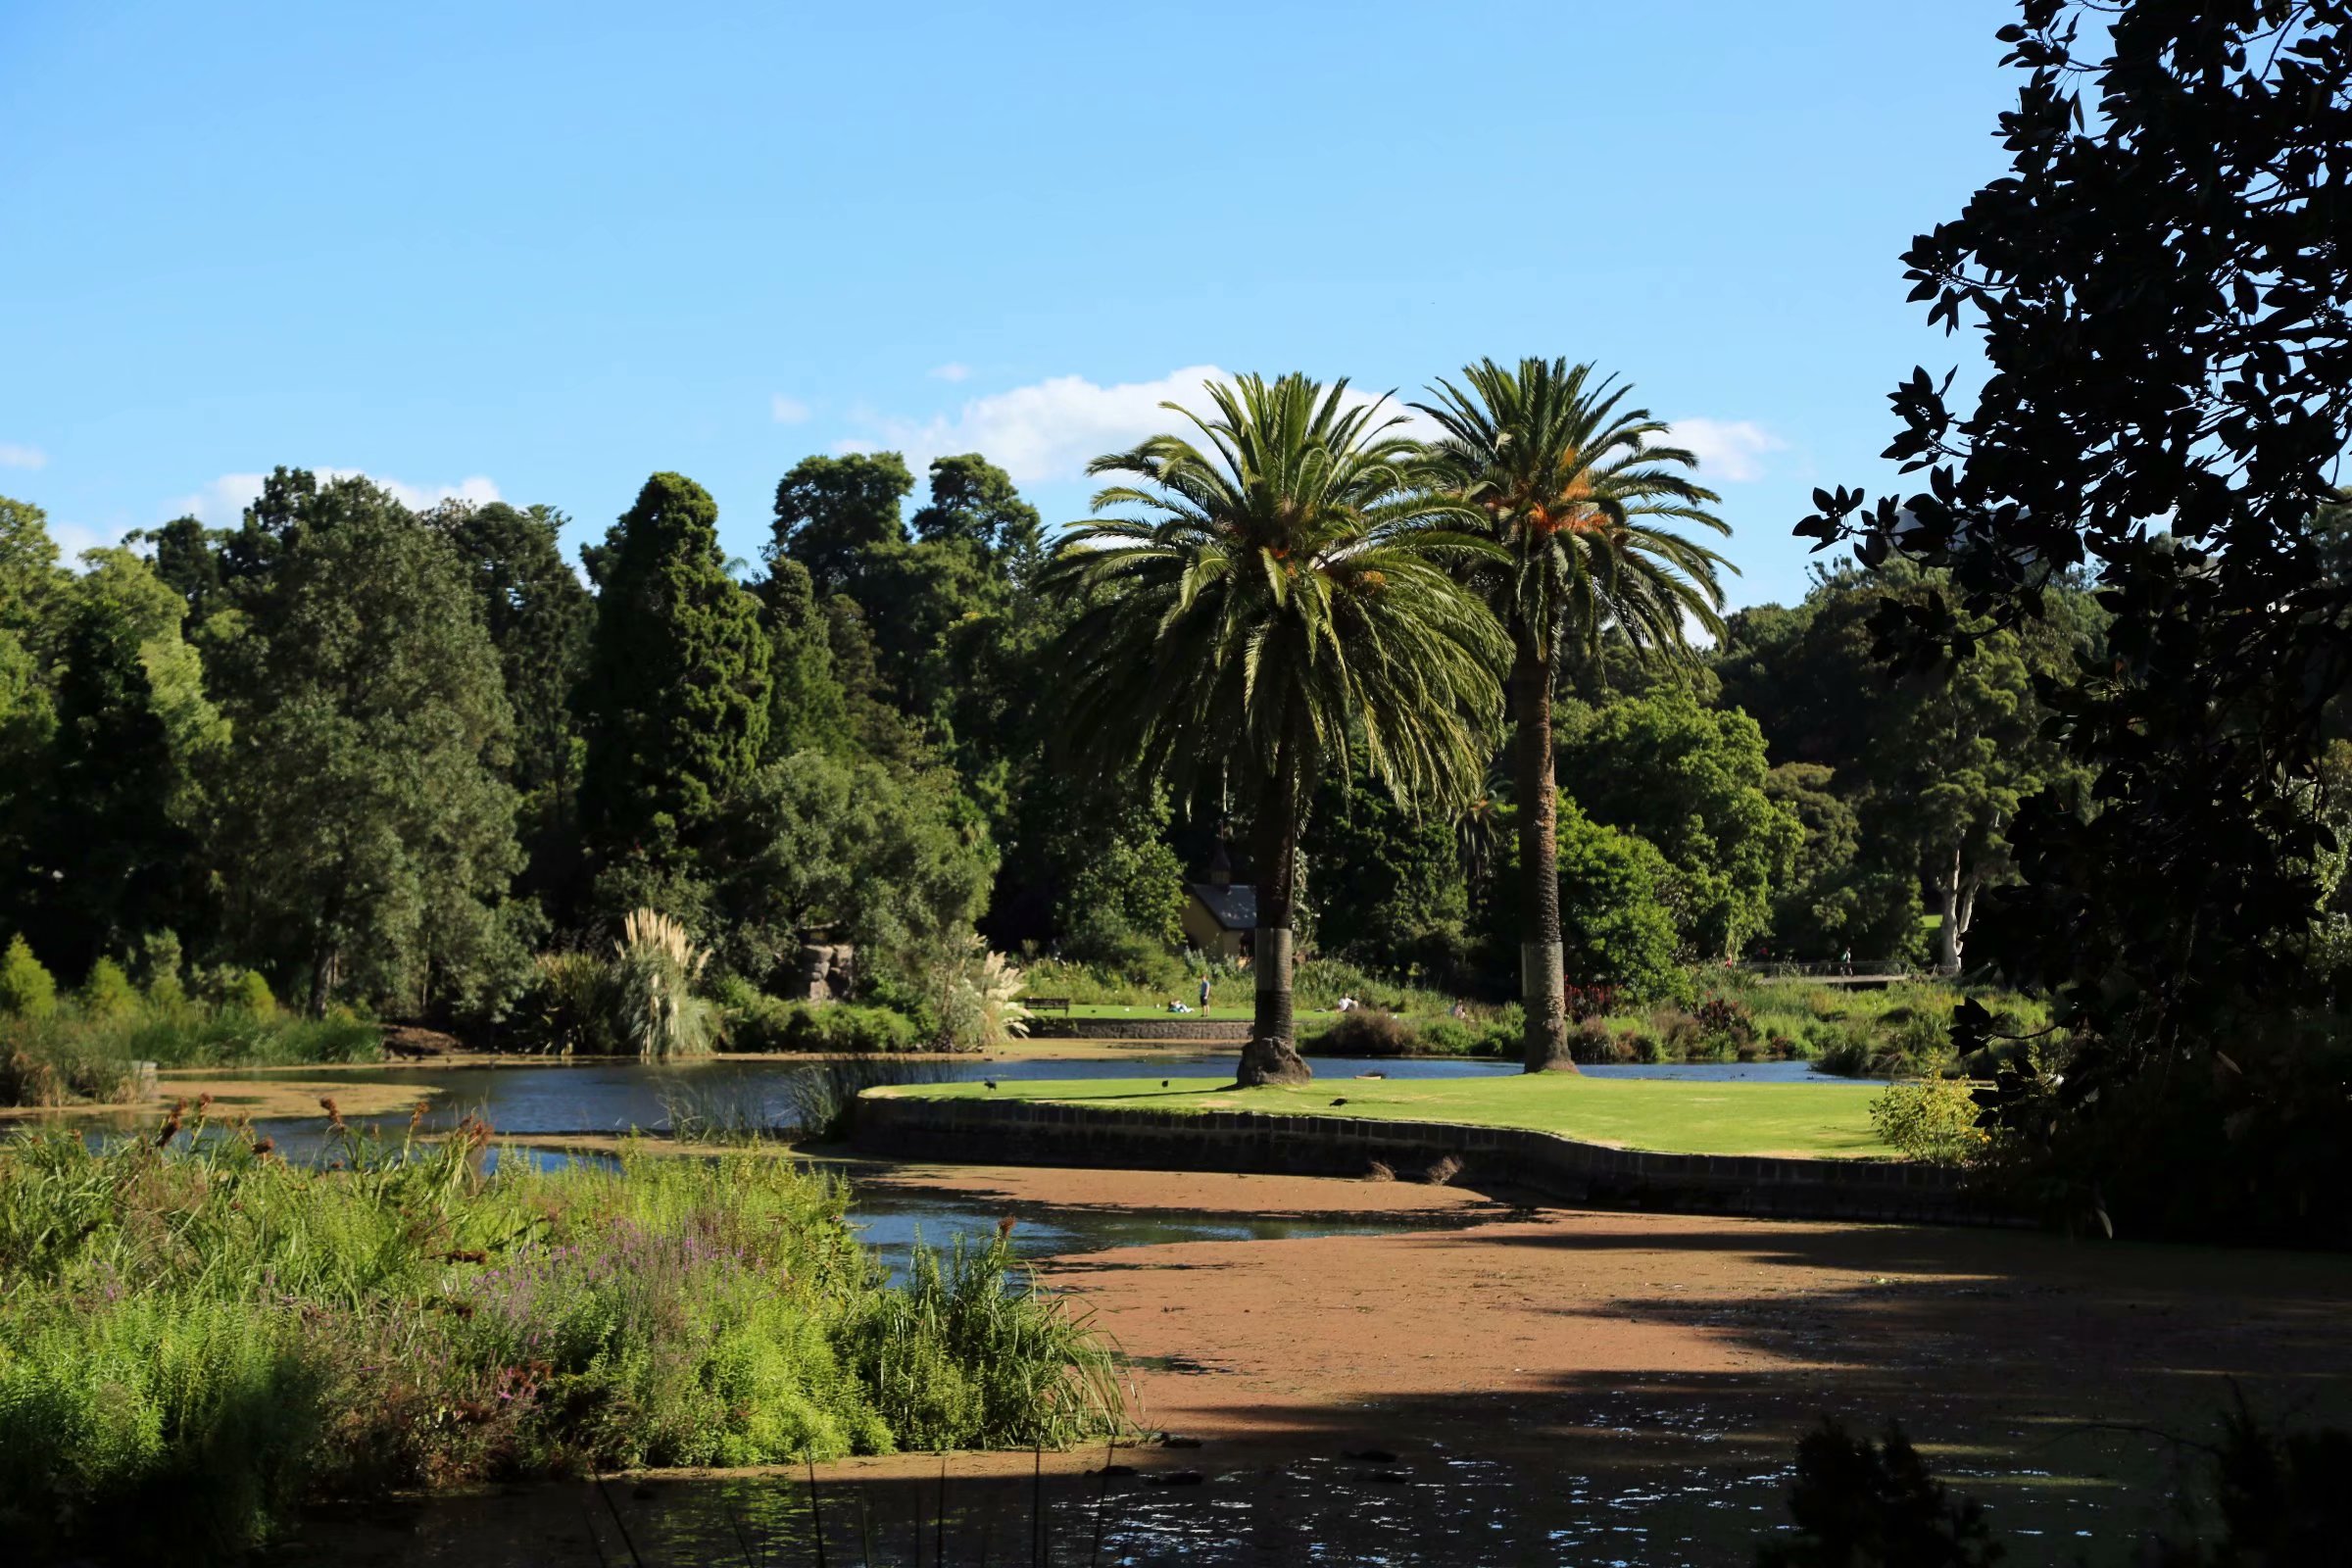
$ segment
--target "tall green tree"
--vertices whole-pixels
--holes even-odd
[[[848,695],[835,671],[829,620],[815,595],[812,579],[806,566],[784,555],[770,557],[768,574],[758,586],[763,623],[769,636],[770,712],[766,744],[768,758],[781,758],[808,749],[839,755],[855,749]]]
[[[1870,946],[1897,944],[1900,913],[1924,888],[1937,916],[1935,958],[1947,971],[1961,966],[1983,894],[2017,879],[2010,830],[2022,802],[2049,788],[2080,788],[2086,776],[2048,733],[2048,716],[2035,686],[2067,678],[2103,642],[2103,615],[2084,593],[2053,585],[2048,618],[2017,628],[1981,627],[1974,658],[1892,670],[1878,658],[1876,622],[1887,603],[1926,611],[1944,591],[1938,576],[1894,560],[1876,572],[1851,566],[1818,574],[1805,602],[1791,611],[1769,606],[1743,612],[1729,625],[1715,663],[1727,696],[1761,724],[1776,761],[1830,768],[1829,786],[1854,808],[1863,865],[1832,882],[1822,913]]]
[[[514,835],[516,798],[509,782],[513,727],[497,656],[462,562],[446,537],[364,478],[286,485],[293,500],[255,592],[235,666],[252,674],[225,696],[237,740],[218,776],[223,822],[220,855],[231,952],[267,961],[283,983],[301,986],[314,1012],[346,998],[405,1016],[489,1008],[520,970],[528,920],[506,901],[522,857]]]
[[[903,545],[906,536],[900,510],[915,484],[900,454],[887,452],[834,457],[812,456],[800,461],[779,482],[774,501],[774,539],[769,553],[789,556],[808,569],[819,600],[856,590],[875,549]]]
[[[47,779],[46,826],[35,864],[47,872],[43,907],[44,947],[64,974],[78,975],[101,956],[128,954],[145,932],[187,926],[198,899],[204,807],[199,779],[228,739],[227,727],[206,694],[200,661],[180,635],[185,604],[141,558],[112,548],[89,553],[90,569],[64,589],[59,639],[54,758]]]
[[[1090,472],[1132,478],[1097,493],[1095,509],[1135,508],[1142,517],[1097,516],[1067,534],[1054,570],[1080,607],[1060,649],[1072,668],[1066,734],[1102,760],[1140,762],[1187,793],[1222,781],[1251,813],[1256,843],[1255,1022],[1239,1070],[1243,1085],[1304,1080],[1311,1075],[1295,1048],[1292,974],[1299,845],[1312,793],[1327,775],[1356,765],[1407,802],[1449,803],[1478,785],[1499,712],[1494,617],[1449,573],[1485,548],[1452,530],[1460,512],[1429,494],[1424,452],[1373,407],[1349,403],[1344,381],[1325,386],[1296,374],[1206,385],[1212,416],[1184,415],[1200,439],[1166,433],[1093,462]]]
[[[1366,780],[1328,781],[1317,804],[1318,827],[1307,866],[1317,949],[1379,971],[1418,971],[1431,984],[1457,984],[1467,956],[1468,890],[1454,823],[1436,814],[1409,812]]]
[[[809,937],[855,943],[863,973],[910,983],[923,956],[966,935],[986,900],[995,858],[982,826],[945,768],[909,774],[862,758],[805,751],[761,766],[740,793],[728,829],[726,869],[718,893],[728,959],[742,973],[764,980]]]
[[[50,778],[55,721],[54,703],[40,666],[15,630],[0,626],[0,924],[22,931],[43,885],[37,870],[36,847],[41,843],[41,818],[51,798]]]
[[[22,928],[44,880],[33,871],[35,851],[42,839],[40,820],[50,797],[49,773],[55,718],[49,676],[53,602],[67,581],[41,508],[0,496],[0,919]]]
[[[652,875],[691,875],[730,793],[747,781],[760,762],[769,723],[769,636],[760,623],[759,602],[730,576],[716,534],[717,507],[705,490],[681,474],[663,472],[650,477],[634,505],[610,530],[599,563],[597,617],[579,710],[586,750],[580,792],[581,826],[591,853],[605,869],[633,864]]]
[[[1044,527],[1037,510],[1021,498],[1009,475],[977,453],[934,459],[929,467],[929,500],[909,519],[915,538],[924,543],[962,541],[982,549],[992,560],[1008,564],[1034,562],[1040,554]]]
[[[468,578],[486,630],[499,655],[503,683],[514,721],[514,765],[509,779],[521,801],[519,824],[527,858],[521,889],[568,911],[576,896],[580,859],[577,797],[584,753],[571,699],[585,671],[596,612],[594,598],[562,555],[560,533],[567,518],[544,505],[518,509],[501,501],[478,507],[452,502],[427,514],[426,520],[448,537]]]
[[[0,495],[0,630],[12,631],[21,639],[30,639],[39,631],[50,605],[70,576],[59,564],[57,547],[49,534],[43,509]]]
[[[1731,958],[1769,927],[1772,893],[1789,880],[1802,840],[1803,824],[1769,794],[1766,743],[1756,722],[1739,710],[1707,707],[1682,691],[1663,686],[1646,695],[1596,707],[1569,703],[1561,712],[1560,769],[1564,790],[1596,821],[1637,834],[1658,849],[1674,870],[1669,885],[1683,940],[1693,953],[1711,958]]]
[[[1722,555],[1673,526],[1685,523],[1722,535],[1730,530],[1705,508],[1718,498],[1689,475],[1696,457],[1664,443],[1671,430],[1642,409],[1621,409],[1631,389],[1594,376],[1590,366],[1531,358],[1510,368],[1486,359],[1463,369],[1461,387],[1441,379],[1431,403],[1416,405],[1443,428],[1435,453],[1445,481],[1477,517],[1497,554],[1473,569],[1472,580],[1507,632],[1523,908],[1521,962],[1526,1070],[1576,1070],[1567,1053],[1562,942],[1558,899],[1552,701],[1565,654],[1613,633],[1631,647],[1680,655],[1690,627],[1720,630]]]

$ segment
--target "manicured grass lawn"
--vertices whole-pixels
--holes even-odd
[[[1175,1014],[1168,1011],[1164,1002],[1154,1004],[1134,1004],[1103,1003],[1073,1003],[1067,1015],[1078,1018],[1104,1018],[1108,1019],[1200,1017],[1195,996],[1188,994],[1182,999],[1196,1010],[1191,1014]],[[1211,1017],[1222,1016],[1234,1019],[1248,1019],[1251,1014],[1247,998],[1241,1002],[1218,1009],[1212,1002]],[[1059,1008],[1042,1011],[1039,1016],[1049,1018],[1064,1016]]]
[[[1879,1084],[1699,1083],[1651,1079],[1597,1079],[1561,1074],[1452,1079],[1322,1079],[1303,1088],[1236,1090],[1227,1079],[1174,1078],[1165,1089],[1151,1079],[1003,1080],[994,1091],[977,1082],[898,1087],[872,1093],[966,1098],[1026,1099],[1178,1111],[1246,1110],[1538,1128],[1593,1142],[1662,1152],[1734,1154],[1790,1154],[1824,1157],[1891,1157],[1871,1128],[1866,1107],[1884,1089]]]

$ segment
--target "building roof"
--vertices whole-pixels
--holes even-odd
[[[1221,885],[1210,883],[1190,883],[1188,888],[1193,897],[1203,906],[1222,928],[1231,931],[1253,930],[1256,923],[1256,903],[1254,886],[1241,884]]]

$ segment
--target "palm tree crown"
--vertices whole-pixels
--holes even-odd
[[[1722,633],[1720,569],[1733,568],[1723,555],[1671,526],[1687,522],[1728,536],[1729,527],[1705,508],[1720,498],[1685,472],[1698,463],[1691,451],[1660,443],[1672,432],[1643,409],[1619,410],[1631,389],[1610,377],[1594,380],[1592,366],[1530,358],[1511,370],[1488,359],[1462,372],[1466,390],[1441,378],[1434,403],[1413,405],[1443,428],[1432,457],[1451,489],[1485,518],[1483,532],[1508,555],[1480,572],[1480,584],[1500,618],[1526,626],[1544,662],[1556,668],[1565,641],[1594,643],[1613,629],[1638,647],[1682,650],[1693,624],[1713,637]]]
[[[1160,435],[1089,465],[1093,474],[1125,476],[1095,497],[1096,511],[1130,508],[1138,516],[1100,516],[1072,527],[1060,547],[1051,579],[1082,604],[1062,643],[1071,681],[1066,724],[1074,742],[1108,763],[1138,761],[1187,791],[1221,778],[1251,806],[1257,841],[1257,1021],[1241,1075],[1245,1084],[1306,1076],[1291,1042],[1290,956],[1298,847],[1309,795],[1323,774],[1354,759],[1407,802],[1451,803],[1480,781],[1499,716],[1501,639],[1491,613],[1458,578],[1495,547],[1458,530],[1476,514],[1432,493],[1426,449],[1395,432],[1402,418],[1299,375],[1206,386],[1214,414],[1201,418],[1172,405],[1199,436]]]
[[[1457,567],[1493,552],[1458,529],[1477,514],[1430,495],[1427,455],[1372,404],[1348,402],[1344,380],[1326,387],[1293,374],[1270,384],[1255,375],[1205,387],[1216,413],[1204,419],[1167,405],[1194,424],[1203,441],[1163,434],[1090,464],[1090,473],[1133,476],[1096,495],[1095,508],[1134,507],[1143,517],[1098,517],[1076,525],[1063,540],[1056,573],[1086,604],[1068,635],[1074,662],[1070,726],[1104,754],[1141,761],[1186,787],[1220,771],[1264,808],[1297,810],[1322,770],[1355,747],[1368,769],[1404,799],[1449,801],[1480,779],[1500,697],[1492,671],[1500,644],[1489,614],[1456,584]]]

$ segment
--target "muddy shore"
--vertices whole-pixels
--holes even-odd
[[[1985,1501],[2017,1563],[2119,1560],[2194,1456],[2166,1438],[2206,1439],[2235,1387],[2256,1409],[2299,1425],[2352,1420],[2352,1259],[2084,1242],[2045,1235],[1517,1208],[1501,1198],[1409,1184],[1129,1171],[899,1166],[859,1171],[875,1189],[953,1192],[986,1204],[1298,1216],[1385,1214],[1448,1222],[1390,1234],[1150,1246],[1043,1261],[1040,1270],[1126,1352],[1137,1421],[1189,1444],[1119,1452],[1136,1477],[1089,1477],[1103,1453],[953,1455],[943,1517],[937,1456],[905,1456],[819,1466],[835,1529],[858,1513],[901,1534],[915,1520],[959,1532],[956,1562],[993,1536],[1000,1559],[1042,1507],[1049,1538],[1106,1529],[1126,1561],[1404,1560],[1442,1562],[1745,1563],[1756,1532],[1780,1526],[1792,1443],[1824,1412],[1865,1428],[1898,1418],[1946,1478]],[[806,1478],[752,1472],[634,1478],[584,1512],[581,1488],[550,1487],[337,1519],[282,1560],[367,1563],[592,1561],[625,1518],[647,1561],[745,1561],[737,1531],[755,1526],[775,1562],[808,1561]],[[914,1561],[900,1544],[873,1560]]]

